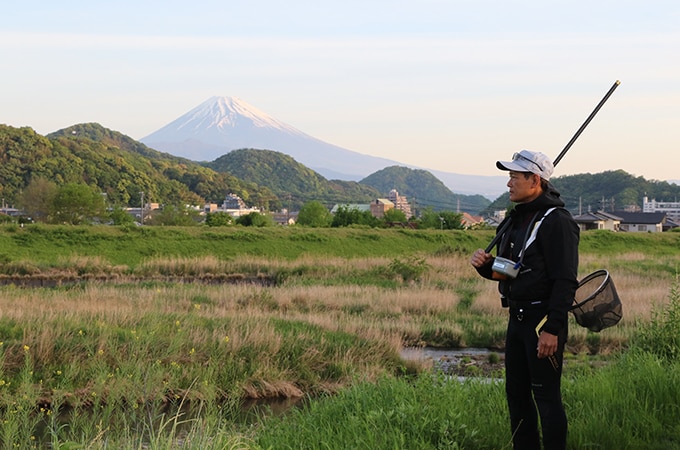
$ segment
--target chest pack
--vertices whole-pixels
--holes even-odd
[[[525,250],[536,240],[539,229],[546,217],[557,208],[554,207],[547,210],[537,222],[536,219],[541,211],[536,212],[530,221],[533,225],[528,226],[522,242],[521,248],[518,256],[519,258],[516,262],[510,259],[497,256],[494,260],[492,267],[493,279],[513,279],[517,277],[522,266]]]

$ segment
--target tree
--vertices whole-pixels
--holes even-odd
[[[301,208],[298,214],[297,220],[297,224],[304,226],[315,227],[328,227],[331,223],[332,218],[330,213],[326,207],[319,201],[314,200],[305,203]]]
[[[22,208],[34,221],[47,222],[49,221],[53,211],[53,203],[58,191],[58,187],[55,183],[44,178],[39,177],[31,180],[21,195],[19,202]]]
[[[246,215],[241,216],[236,219],[236,225],[259,227],[265,227],[272,226],[275,224],[273,219],[270,215],[266,215],[256,212],[252,212]]]
[[[358,209],[342,206],[337,209],[337,210],[333,217],[331,224],[331,227],[341,227],[353,225],[364,225],[372,227],[376,227],[380,225],[380,220],[372,215],[370,211],[362,211]]]
[[[132,215],[127,212],[126,210],[119,206],[114,206],[110,213],[109,212],[109,217],[113,225],[123,225],[130,224],[134,223],[135,219]]]
[[[440,211],[436,212],[429,208],[422,213],[420,223],[420,228],[428,229],[463,229],[462,220],[462,214],[450,211]]]
[[[206,215],[205,224],[211,227],[224,226],[228,226],[232,224],[233,220],[232,216],[227,213],[218,211],[218,212],[209,213]]]
[[[383,218],[385,223],[396,223],[394,222],[402,223],[407,223],[407,218],[403,211],[393,208],[386,211]]]
[[[155,225],[170,226],[196,226],[199,219],[199,215],[198,211],[193,210],[190,208],[171,205],[166,205],[161,211],[156,214],[154,214],[151,220],[151,224]]]
[[[54,221],[57,223],[65,223],[75,225],[92,222],[95,219],[103,218],[105,214],[105,203],[103,197],[99,191],[83,184],[72,183],[68,183],[59,188],[53,202],[54,210]]]

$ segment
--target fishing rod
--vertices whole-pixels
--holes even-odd
[[[619,86],[620,81],[616,80],[609,90],[597,105],[588,117],[573,136],[553,162],[553,166],[557,165],[565,155],[570,148],[605,103],[613,93],[615,89]],[[495,236],[485,250],[485,253],[490,253],[493,248],[497,243],[509,226],[512,221],[508,219]]]

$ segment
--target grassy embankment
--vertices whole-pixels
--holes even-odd
[[[492,234],[403,230],[208,229],[24,227],[9,226],[0,232],[0,270],[5,276],[69,281],[60,288],[21,289],[3,286],[0,307],[0,408],[8,413],[2,426],[2,442],[30,442],[30,435],[45,435],[58,444],[71,440],[103,448],[103,442],[156,442],[157,448],[171,448],[176,420],[162,419],[162,407],[172,401],[189,400],[205,407],[200,423],[193,422],[189,435],[203,447],[223,448],[221,442],[258,448],[255,440],[267,443],[268,431],[286,448],[295,448],[295,433],[286,439],[286,424],[266,426],[259,436],[243,437],[243,431],[227,424],[237,415],[240,398],[344,392],[329,402],[314,402],[332,410],[294,419],[309,422],[311,430],[325,430],[310,417],[326,417],[325,439],[365,440],[370,429],[378,433],[389,421],[404,432],[399,436],[412,442],[402,448],[437,448],[417,446],[418,440],[467,443],[466,448],[494,448],[499,442],[507,443],[502,392],[493,385],[468,389],[464,401],[478,406],[471,417],[471,406],[452,401],[449,407],[427,407],[434,430],[419,420],[429,416],[417,413],[410,420],[418,424],[408,428],[382,414],[395,414],[407,421],[410,408],[423,408],[423,401],[461,395],[450,382],[423,387],[422,376],[411,384],[393,375],[414,374],[424,370],[398,358],[402,345],[502,346],[505,316],[499,305],[494,283],[481,281],[467,263],[470,252],[486,245]],[[582,276],[598,268],[609,268],[624,303],[624,320],[617,327],[595,335],[573,325],[569,348],[576,362],[586,354],[616,355],[635,335],[640,324],[650,323],[652,307],[665,303],[678,269],[680,234],[651,235],[584,233],[581,244]],[[574,389],[588,389],[578,381],[593,377],[621,377],[613,372],[573,373]],[[66,426],[53,412],[68,407],[73,413]],[[406,399],[401,407],[394,406],[393,389]],[[576,430],[591,440],[588,421]],[[202,279],[202,283],[178,283],[179,279]],[[75,279],[98,279],[100,281],[72,284]],[[356,408],[340,415],[333,408]],[[252,282],[237,284],[223,281],[248,280]]]

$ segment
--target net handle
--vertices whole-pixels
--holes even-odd
[[[585,299],[578,303],[572,305],[570,309],[573,310],[582,306],[591,300],[603,291],[606,287],[609,281],[610,277],[609,272],[605,269],[600,269],[585,277],[584,279],[579,282],[579,287],[592,279],[604,274],[604,279],[596,290],[590,295]]]

